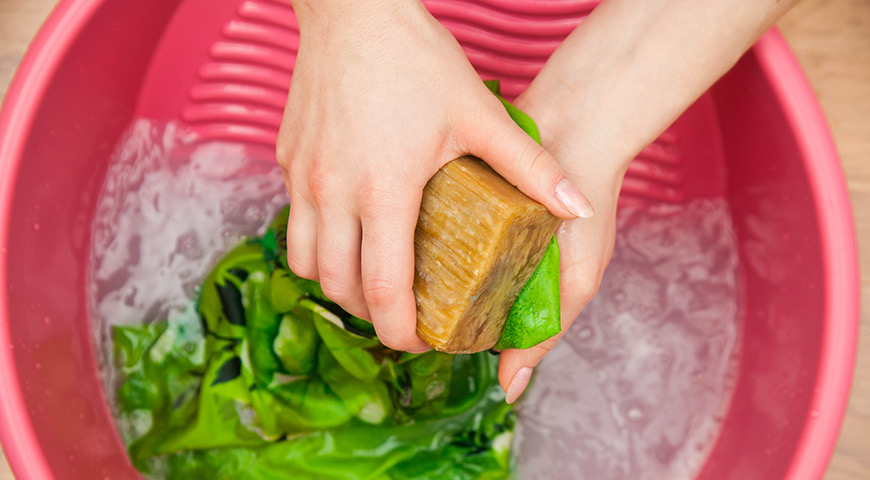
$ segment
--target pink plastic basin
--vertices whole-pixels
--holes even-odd
[[[285,2],[269,0],[180,0],[148,1],[62,0],[32,45],[8,93],[0,118],[0,429],[4,451],[17,476],[29,479],[136,479],[103,398],[91,339],[86,284],[91,225],[95,204],[113,145],[133,117],[189,122],[205,140],[238,140],[269,159],[291,75],[298,35],[294,18]],[[855,358],[858,298],[855,243],[848,198],[835,149],[811,89],[780,35],[773,30],[634,163],[624,187],[622,203],[679,202],[706,196],[724,196],[729,200],[737,231],[741,263],[743,345],[736,390],[713,451],[697,479],[819,479],[832,453],[846,404]],[[592,2],[474,1],[431,0],[427,5],[456,35],[483,76],[502,79],[508,96],[521,92],[557,44],[592,7]]]

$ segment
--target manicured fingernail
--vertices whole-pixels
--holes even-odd
[[[517,400],[526,388],[530,380],[532,372],[532,368],[528,367],[523,367],[516,372],[507,389],[505,399],[508,404],[511,404]]]
[[[563,178],[557,185],[555,189],[556,196],[562,205],[570,212],[578,217],[589,218],[594,215],[594,210],[589,202],[576,186],[567,178]]]

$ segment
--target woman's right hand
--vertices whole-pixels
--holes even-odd
[[[295,0],[294,5],[302,35],[287,105],[279,135],[277,154],[291,202],[288,229],[288,265],[298,276],[319,280],[325,294],[350,313],[373,322],[381,342],[394,349],[421,352],[429,347],[416,335],[416,306],[413,294],[414,262],[413,239],[423,188],[436,171],[452,159],[469,153],[481,158],[517,187],[564,220],[592,214],[588,201],[567,178],[552,156],[540,147],[512,121],[497,98],[489,92],[468,61],[456,40],[417,0],[381,0],[362,3],[350,0]]]

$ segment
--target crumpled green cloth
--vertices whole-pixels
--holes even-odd
[[[557,241],[554,234],[539,265],[519,294],[510,312],[500,339],[494,347],[499,350],[510,349],[524,349],[532,347],[552,337],[561,331],[559,265],[560,260]],[[502,98],[498,81],[485,81],[486,85],[501,101],[511,118],[535,141],[540,144],[540,134],[535,122],[526,114]]]
[[[317,283],[296,277],[286,265],[287,208],[273,222],[263,237],[246,241],[225,256],[202,284],[198,303],[185,314],[144,326],[120,326],[113,329],[115,363],[121,380],[116,403],[132,461],[144,474],[173,479],[507,479],[514,417],[497,382],[497,357],[487,353],[455,356],[432,351],[421,354],[397,352],[380,345],[370,324],[346,313],[324,296]]]

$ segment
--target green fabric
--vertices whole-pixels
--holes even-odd
[[[454,356],[432,351],[417,355],[390,350],[379,343],[370,324],[348,314],[324,297],[317,283],[299,278],[287,269],[285,257],[287,209],[283,210],[263,237],[245,242],[226,255],[203,282],[197,306],[167,320],[144,326],[124,326],[113,328],[115,360],[121,383],[117,393],[117,408],[133,464],[145,474],[172,479],[507,479],[514,416],[497,383],[497,358],[487,353]]]
[[[515,348],[523,349],[532,347],[560,333],[559,251],[555,236],[551,240],[540,264],[521,291],[510,312],[501,336],[494,348],[501,350]]]
[[[559,255],[557,242],[554,234],[539,265],[519,294],[510,312],[501,336],[495,347],[500,350],[509,349],[523,349],[532,347],[561,332],[559,273]],[[527,115],[501,97],[499,83],[496,79],[484,83],[501,101],[511,118],[534,140],[540,144],[540,134],[535,122]]]

